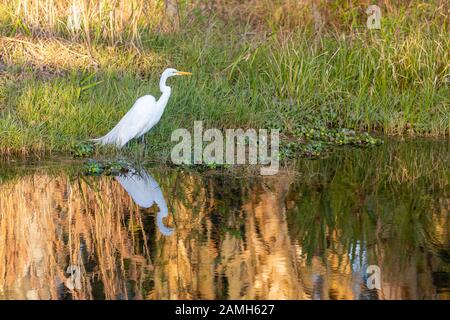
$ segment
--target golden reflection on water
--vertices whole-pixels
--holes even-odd
[[[390,199],[371,194],[330,197],[313,182],[295,181],[293,176],[284,173],[268,178],[256,178],[251,180],[211,177],[171,170],[140,172],[140,178],[128,180],[128,185],[116,177],[84,177],[38,170],[34,173],[4,182],[0,187],[0,297],[6,299],[294,299],[449,299],[448,264],[435,252],[449,247],[448,197],[438,198],[439,206],[418,208],[427,211],[426,217],[404,233],[400,223],[385,216],[383,204]],[[381,267],[381,290],[368,290],[365,269],[370,263]],[[408,202],[402,199],[403,203],[390,203],[396,220]],[[164,204],[169,214],[158,223],[158,212],[164,211]],[[425,248],[422,237],[432,236],[432,245]],[[369,210],[374,210],[375,220],[363,220]],[[340,202],[348,203],[354,198],[354,206],[347,209]],[[436,275],[445,277],[439,285]],[[414,209],[407,208],[413,217],[418,203]],[[364,210],[357,200],[363,198]],[[133,191],[133,182],[138,190]]]

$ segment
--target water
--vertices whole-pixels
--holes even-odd
[[[449,141],[416,140],[408,141],[391,140],[382,146],[366,150],[344,149],[323,160],[304,160],[285,168],[274,178],[241,173],[199,172],[157,167],[140,170],[123,177],[87,177],[80,174],[79,164],[53,160],[37,164],[3,163],[0,169],[0,299],[15,299],[450,299],[449,182]]]

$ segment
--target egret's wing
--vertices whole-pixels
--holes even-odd
[[[104,136],[95,140],[102,144],[115,144],[121,147],[133,138],[137,136],[144,129],[154,116],[156,109],[156,99],[149,94],[138,99],[133,106],[110,132]]]
[[[149,118],[145,126],[142,130],[142,131],[138,133],[137,138],[140,137],[149,131],[151,128],[157,124],[161,116],[162,115],[157,113],[159,112],[152,112],[152,114]],[[155,109],[156,111],[156,108]]]

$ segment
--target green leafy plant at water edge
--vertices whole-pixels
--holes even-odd
[[[281,143],[280,151],[281,159],[286,160],[297,157],[310,158],[317,158],[329,154],[337,147],[343,146],[362,147],[367,147],[381,145],[383,140],[373,137],[366,132],[360,133],[345,128],[337,129],[331,129],[321,126],[310,127],[301,125],[299,125],[294,130],[293,138],[287,139]]]
[[[94,151],[94,145],[91,143],[85,142],[81,142],[76,144],[72,147],[71,152],[72,156],[76,158],[85,158],[92,155]]]
[[[125,173],[129,172],[130,168],[129,164],[125,162],[121,161],[109,161],[103,162],[95,160],[89,159],[91,160],[86,161],[83,166],[83,170],[84,174],[89,175],[116,175]]]

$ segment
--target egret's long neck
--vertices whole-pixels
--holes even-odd
[[[160,90],[162,93],[159,100],[158,101],[159,106],[164,109],[167,104],[169,98],[171,94],[171,89],[170,87],[166,85],[166,81],[168,77],[169,76],[163,75],[162,74],[159,85],[160,86]]]

